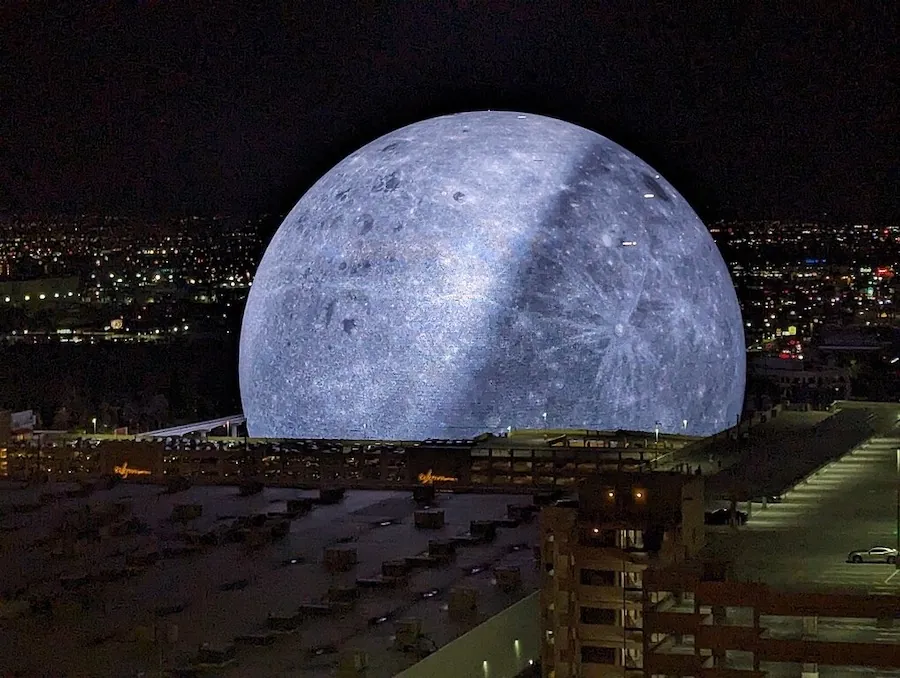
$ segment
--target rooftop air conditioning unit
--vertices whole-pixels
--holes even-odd
[[[347,650],[342,652],[340,656],[338,670],[337,674],[339,678],[353,678],[364,675],[369,663],[368,654],[361,650]]]

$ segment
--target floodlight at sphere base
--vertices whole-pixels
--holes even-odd
[[[242,399],[250,436],[350,439],[467,438],[486,431],[527,428],[622,429],[708,435],[732,426],[742,409],[745,381],[744,337],[740,311],[728,270],[705,226],[674,188],[636,156],[594,132],[555,119],[509,112],[470,112],[426,120],[385,135],[347,157],[324,176],[300,199],[270,242],[252,284],[243,319],[239,367]]]

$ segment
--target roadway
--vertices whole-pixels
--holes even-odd
[[[222,417],[217,419],[177,426],[144,433],[136,434],[134,438],[156,438],[179,437],[193,433],[202,432],[208,432],[220,428],[224,428],[245,423],[246,419],[241,413],[227,417]]]

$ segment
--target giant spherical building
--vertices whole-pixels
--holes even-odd
[[[709,233],[684,199],[652,168],[618,145],[593,132],[559,120],[507,112],[471,112],[427,120],[390,133],[347,157],[317,182],[293,208],[270,243],[253,282],[244,315],[240,347],[240,382],[244,410],[251,436],[394,439],[459,438],[508,427],[623,429],[711,434],[732,425],[741,410],[745,383],[744,340],[740,310],[728,271]]]

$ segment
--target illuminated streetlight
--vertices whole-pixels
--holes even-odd
[[[92,421],[93,428],[93,432],[96,436],[97,430],[97,418],[93,416]]]

